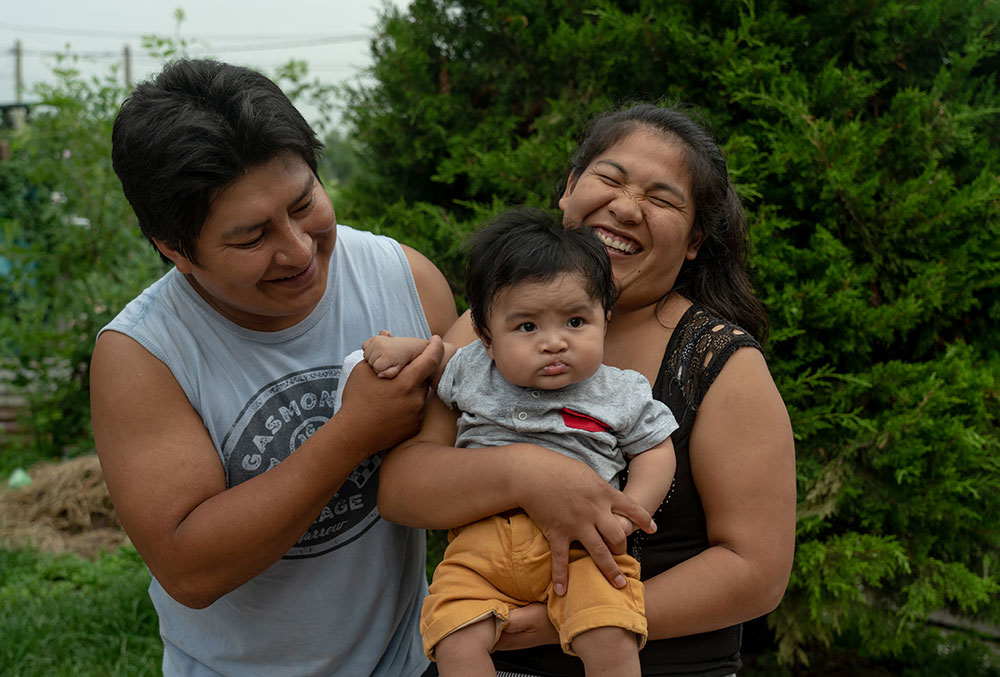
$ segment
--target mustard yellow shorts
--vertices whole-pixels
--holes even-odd
[[[563,651],[572,655],[571,641],[578,634],[599,627],[619,627],[635,632],[640,650],[645,643],[647,632],[642,584],[639,579],[639,564],[629,555],[616,556],[616,561],[626,577],[627,585],[620,590],[610,584],[584,549],[571,548],[567,592],[559,597],[552,592],[550,551],[547,539],[524,512],[507,516],[494,516],[452,531],[442,562],[434,572],[429,594],[422,606],[421,624],[424,652],[433,660],[435,647],[440,640],[458,629],[492,616],[496,625],[495,641],[509,621],[509,609],[535,602],[547,602],[549,618],[558,632]]]

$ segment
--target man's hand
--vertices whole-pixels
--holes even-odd
[[[390,448],[410,438],[419,431],[430,380],[442,358],[444,348],[440,337],[436,336],[426,343],[426,347],[391,379],[379,379],[366,362],[360,363],[352,370],[343,394],[343,403],[336,416],[350,417],[356,430],[380,450]]]

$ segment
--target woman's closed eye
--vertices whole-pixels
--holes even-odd
[[[660,207],[673,207],[674,203],[670,200],[664,197],[653,195],[645,195],[646,198],[650,203]]]

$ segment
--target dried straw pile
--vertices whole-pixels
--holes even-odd
[[[118,521],[103,479],[103,475],[96,456],[86,456],[59,463],[38,464],[29,470],[32,481],[31,485],[20,489],[0,488],[0,547],[9,548],[28,546],[55,553],[74,552],[84,557],[93,558],[106,551],[113,551],[129,541]]]

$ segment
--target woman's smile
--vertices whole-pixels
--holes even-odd
[[[634,240],[612,232],[600,226],[595,226],[593,229],[608,250],[610,254],[615,254],[632,255],[641,251],[642,247]]]

